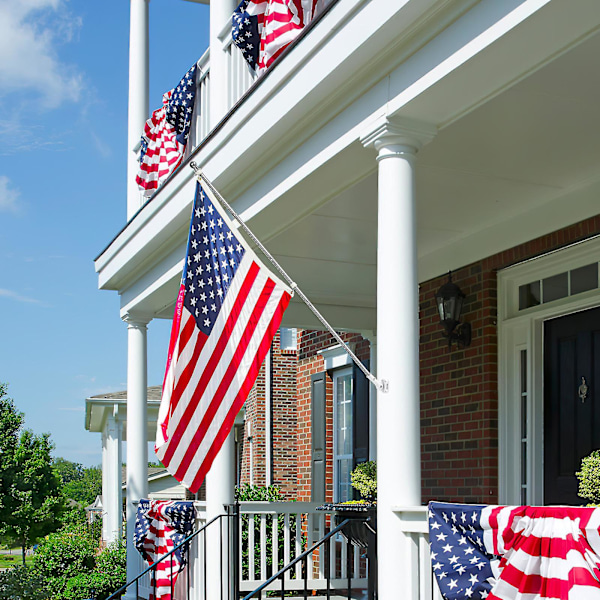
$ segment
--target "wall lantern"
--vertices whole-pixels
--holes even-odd
[[[452,282],[452,276],[450,271],[448,277],[448,281],[440,287],[435,296],[442,326],[444,327],[444,335],[448,340],[448,348],[450,349],[454,341],[460,349],[470,345],[471,341],[471,325],[468,323],[461,323],[460,320],[465,295],[457,285]]]

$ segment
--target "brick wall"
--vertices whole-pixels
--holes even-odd
[[[296,414],[297,406],[296,397],[297,351],[281,350],[279,333],[275,336],[271,349],[272,438],[272,483],[278,486],[285,498],[296,498],[297,463],[296,458]],[[267,484],[266,461],[266,445],[267,441],[265,403],[265,367],[263,363],[256,381],[245,404],[245,424],[242,430],[243,439],[240,440],[242,451],[240,482],[263,486]]]
[[[498,388],[497,283],[497,270],[600,233],[600,215],[485,259],[453,272],[453,280],[466,295],[462,319],[472,324],[472,343],[468,348],[449,351],[440,326],[434,294],[447,279],[447,274],[423,283],[420,287],[421,426],[423,501],[431,499],[453,501],[493,503],[498,501]]]

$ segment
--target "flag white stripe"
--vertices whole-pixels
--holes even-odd
[[[579,551],[575,550],[570,550],[567,554],[565,559],[557,557],[544,557],[532,555],[521,549],[514,551],[510,551],[506,554],[506,558],[511,565],[527,576],[531,575],[540,576],[547,579],[557,579],[567,581],[572,568],[585,568],[592,572],[594,565],[590,565],[585,559]]]
[[[184,485],[188,478],[191,485],[200,465],[213,443],[232,405],[240,390],[253,363],[259,347],[263,340],[273,316],[279,306],[284,290],[275,288],[271,295],[245,351],[232,382],[224,396],[204,438],[191,462],[184,478]]]
[[[220,384],[231,362],[232,357],[230,348],[237,348],[239,344],[250,317],[268,277],[268,273],[259,272],[232,331],[227,345],[207,384],[205,391],[187,425],[170,462],[172,468],[177,469],[188,451],[189,445],[195,435],[205,413],[210,405],[216,390]],[[178,406],[177,422],[179,422],[184,411],[187,407],[207,364],[212,356],[215,344],[211,343],[209,351],[205,346],[202,351],[192,377],[181,397]],[[218,339],[213,330],[209,339],[212,342]],[[225,312],[222,307],[219,317]]]

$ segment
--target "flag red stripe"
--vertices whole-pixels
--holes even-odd
[[[203,416],[199,426],[188,446],[188,451],[179,465],[177,472],[183,479],[199,446],[204,438],[213,419],[236,373],[241,360],[245,353],[262,314],[275,287],[275,283],[269,278],[265,284],[259,298],[254,307],[245,329],[226,370]]]
[[[204,460],[198,473],[190,487],[191,493],[196,493],[200,487],[214,460],[232,427],[236,417],[244,403],[246,398],[254,384],[266,355],[271,345],[272,340],[278,329],[286,309],[289,304],[291,297],[288,293],[284,292],[281,299],[262,340],[252,365],[241,388],[236,397],[215,439]]]

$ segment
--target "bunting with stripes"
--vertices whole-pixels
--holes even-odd
[[[136,548],[150,565],[156,564],[156,569],[151,572],[151,592],[149,600],[173,600],[173,591],[179,574],[186,564],[186,544],[167,557],[162,558],[186,539],[192,532],[196,514],[193,502],[189,501],[151,501],[143,498],[138,505],[134,537],[134,544]]]
[[[432,567],[444,600],[548,600],[552,599],[575,600],[600,600],[600,509],[584,507],[556,506],[552,507],[463,505],[431,502],[429,506],[429,531]]]

